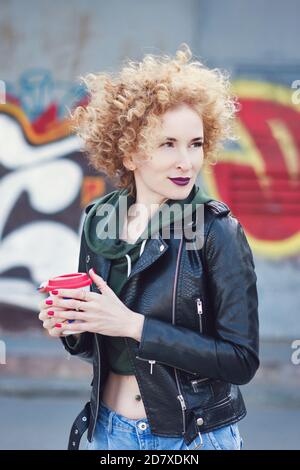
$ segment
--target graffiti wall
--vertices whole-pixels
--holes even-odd
[[[36,307],[40,298],[35,288],[43,281],[54,275],[77,270],[79,243],[79,232],[81,228],[82,209],[91,200],[112,189],[102,175],[92,173],[83,156],[79,139],[70,133],[65,105],[84,104],[84,98],[77,100],[81,90],[72,88],[72,84],[63,91],[60,86],[61,101],[56,100],[57,87],[49,72],[32,70],[20,76],[20,95],[9,92],[13,87],[7,86],[6,104],[0,105],[0,196],[1,203],[0,218],[0,282],[1,328],[16,329],[41,326],[36,321]]]
[[[82,90],[71,85],[61,93],[61,101],[57,101],[55,81],[47,71],[33,70],[20,77],[20,95],[8,91],[5,104],[0,105],[0,196],[2,201],[0,215],[0,283],[1,327],[17,329],[34,326],[39,327],[35,314],[38,297],[36,287],[43,280],[53,275],[76,270],[83,208],[89,201],[113,189],[103,175],[91,174],[81,151],[79,139],[70,133],[66,110],[69,106],[86,102]],[[202,173],[208,192],[214,197],[227,203],[236,217],[241,221],[257,260],[264,259],[273,262],[291,260],[295,263],[300,263],[300,131],[299,104],[294,104],[291,98],[292,89],[281,85],[264,82],[235,80],[234,87],[240,99],[241,109],[237,122],[238,140],[223,152],[217,165],[208,168]]]
[[[282,259],[300,256],[300,105],[293,96],[294,90],[283,85],[256,81],[237,80],[233,83],[235,91],[239,97],[241,108],[237,122],[237,132],[239,139],[234,145],[223,153],[213,172],[207,176],[208,187],[216,198],[226,201],[247,232],[247,236],[256,255],[271,259]]]

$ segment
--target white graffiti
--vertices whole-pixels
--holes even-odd
[[[81,144],[79,139],[73,136],[48,144],[36,146],[31,146],[25,139],[21,128],[15,120],[2,113],[0,117],[0,163],[10,171],[0,182],[0,198],[1,202],[0,219],[0,274],[15,267],[24,267],[28,269],[33,283],[29,280],[9,277],[0,277],[0,302],[18,305],[33,310],[37,308],[39,295],[35,289],[36,285],[52,276],[76,270],[79,240],[78,234],[62,223],[46,220],[28,221],[28,224],[18,227],[3,238],[3,231],[17,201],[23,192],[27,193],[32,208],[45,215],[54,214],[63,210],[69,206],[78,195],[81,186],[82,176],[82,170],[77,163],[63,157],[80,149]]]

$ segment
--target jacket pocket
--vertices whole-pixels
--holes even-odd
[[[194,392],[200,392],[202,389],[204,384],[205,386],[211,379],[207,377],[204,378],[194,379],[193,378],[190,382],[192,386]]]

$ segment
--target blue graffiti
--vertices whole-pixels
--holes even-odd
[[[59,80],[54,80],[52,73],[48,70],[43,68],[30,68],[22,73],[16,85],[6,81],[7,94],[12,95],[20,101],[20,106],[31,121],[39,117],[51,104],[56,103],[59,118],[63,119],[67,113],[67,107],[70,108],[81,100],[86,96],[86,90],[84,85],[80,83],[71,83],[67,81]]]

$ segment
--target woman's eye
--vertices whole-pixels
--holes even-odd
[[[195,146],[199,147],[203,146],[203,142],[196,142],[192,145],[197,145]]]
[[[203,146],[203,142],[195,142],[191,145],[196,145],[197,147],[201,147]],[[162,145],[162,146],[166,146],[173,145],[173,142],[167,142],[163,144]]]

